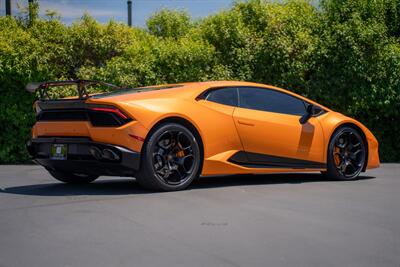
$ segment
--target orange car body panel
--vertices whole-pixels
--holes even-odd
[[[32,130],[33,138],[44,136],[84,136],[89,137],[94,141],[122,146],[138,152],[142,150],[144,140],[155,125],[164,119],[175,117],[182,118],[189,122],[197,129],[203,145],[204,157],[202,175],[215,175],[257,173],[296,172],[300,169],[282,168],[249,168],[232,163],[227,160],[237,152],[246,150],[258,153],[307,160],[326,164],[327,158],[327,147],[332,134],[341,124],[350,123],[357,125],[363,132],[366,137],[368,145],[368,158],[367,169],[379,167],[378,142],[371,132],[359,122],[333,111],[299,95],[276,87],[254,83],[230,81],[220,81],[216,82],[184,83],[180,87],[100,98],[88,98],[85,103],[112,105],[119,108],[135,120],[117,128],[103,127],[94,127],[88,122],[36,122]],[[247,109],[224,105],[201,99],[195,99],[203,92],[211,88],[225,87],[248,86],[268,88],[284,92],[323,108],[329,112],[317,117],[312,117],[305,125],[299,124],[299,116],[281,114]],[[300,171],[320,171],[325,169],[302,169]]]

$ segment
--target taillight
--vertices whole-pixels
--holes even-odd
[[[76,108],[68,108],[60,107],[51,109],[47,109],[41,110],[39,105],[35,105],[36,111],[38,112],[36,117],[37,121],[90,121],[91,124],[96,127],[118,127],[123,125],[133,120],[122,111],[116,107],[112,106],[100,105],[90,105],[80,106]]]
[[[107,112],[110,112],[116,114],[120,117],[125,120],[129,118],[117,108],[106,108],[94,107],[92,108],[88,108],[91,110]]]
[[[125,124],[133,120],[130,118],[120,110],[118,108],[109,106],[111,107],[88,107],[88,115],[91,122],[93,126],[105,127],[110,126],[120,126]]]

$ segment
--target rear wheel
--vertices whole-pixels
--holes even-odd
[[[140,170],[137,175],[137,181],[143,186],[149,189],[160,191],[172,191],[185,189],[200,173],[201,157],[198,141],[191,131],[179,124],[173,123],[166,124],[162,124],[153,131],[144,145]]]
[[[98,178],[99,176],[83,174],[77,174],[65,172],[56,171],[52,170],[48,170],[51,175],[56,179],[62,182],[66,183],[79,184],[83,184],[92,182]]]
[[[363,139],[356,129],[349,127],[342,127],[335,132],[332,137],[329,145],[328,154],[327,175],[331,178],[338,180],[352,180],[357,178],[362,171],[366,158],[366,146]]]

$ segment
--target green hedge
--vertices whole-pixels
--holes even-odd
[[[374,132],[380,143],[381,160],[386,161],[400,161],[400,41],[400,3],[396,0],[371,1],[367,0],[333,0],[321,1],[319,6],[306,1],[269,2],[257,0],[242,2],[235,2],[231,8],[199,20],[194,20],[184,11],[161,10],[149,18],[146,28],[130,28],[123,24],[111,21],[106,24],[99,24],[87,14],[68,27],[53,17],[29,21],[25,18],[0,17],[0,163],[19,163],[28,159],[24,146],[30,135],[30,129],[34,121],[32,106],[34,98],[23,89],[29,81],[83,78],[98,79],[126,86],[137,86],[166,83],[225,79],[246,80],[276,85],[294,91],[363,122]]]

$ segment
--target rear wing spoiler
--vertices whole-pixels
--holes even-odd
[[[121,89],[121,87],[108,83],[100,81],[90,80],[69,80],[65,81],[57,81],[37,82],[33,82],[26,85],[26,90],[31,93],[39,92],[39,96],[40,100],[51,100],[51,99],[47,91],[48,87],[59,87],[72,85],[76,85],[77,90],[79,99],[86,99],[90,97],[87,91],[87,86],[94,85],[100,85],[110,87],[116,89]]]

